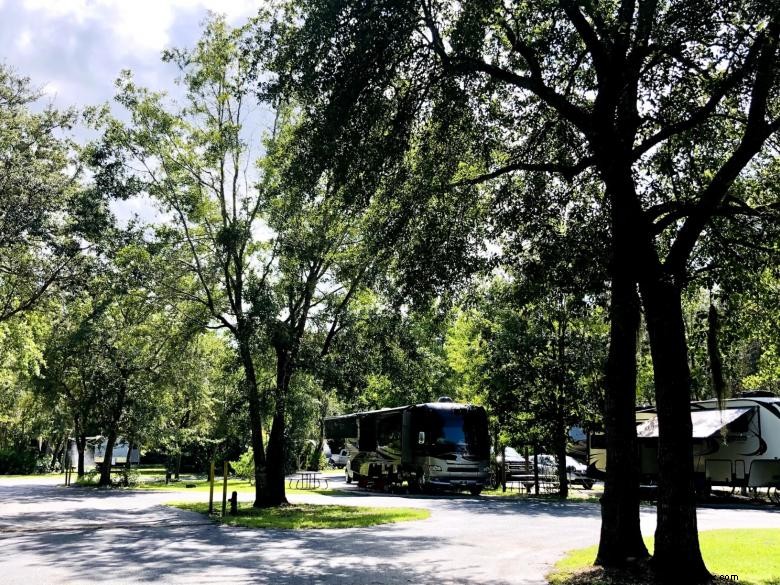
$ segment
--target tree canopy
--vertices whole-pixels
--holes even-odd
[[[661,577],[683,566],[690,583],[709,578],[699,551],[694,501],[690,399],[780,388],[778,333],[778,131],[780,127],[780,12],[771,2],[712,1],[529,2],[416,0],[288,0],[234,29],[219,15],[209,16],[194,47],[166,49],[163,57],[182,90],[177,98],[139,84],[131,71],[118,73],[116,105],[57,111],[25,77],[0,65],[0,465],[22,452],[28,467],[53,465],[73,438],[82,456],[87,435],[101,434],[110,447],[120,438],[166,454],[170,466],[252,453],[256,507],[285,504],[284,473],[318,461],[327,414],[427,402],[444,395],[486,406],[496,446],[526,443],[557,453],[564,497],[568,430],[574,425],[604,427],[609,456],[598,563],[618,567],[648,556],[640,531],[635,406],[655,402],[659,421],[659,498],[654,565]],[[162,217],[157,223],[117,222],[111,204],[136,196],[154,202]],[[72,137],[74,124],[88,125],[95,139],[81,145]],[[100,481],[111,482],[107,464]]]

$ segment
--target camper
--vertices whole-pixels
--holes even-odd
[[[490,445],[486,412],[481,407],[453,402],[445,398],[437,402],[330,417],[324,421],[327,439],[343,440],[348,452],[348,460],[345,470],[347,482],[356,481],[361,488],[370,485],[382,488],[398,487],[405,482],[413,491],[427,491],[434,488],[449,489],[466,489],[476,496],[489,481],[489,453]]]
[[[104,462],[106,443],[106,438],[102,436],[87,437],[84,455],[84,464],[86,470]],[[124,438],[118,438],[115,443],[112,452],[112,465],[120,465],[126,463],[129,455],[131,465],[138,465],[140,460],[140,452],[137,446],[131,446]],[[78,459],[78,452],[75,439],[71,438],[69,441],[69,465],[75,466]]]
[[[698,491],[707,491],[712,486],[749,487],[780,487],[780,398],[765,392],[744,393],[737,398],[723,400],[722,409],[716,399],[691,402],[694,471]],[[658,421],[655,409],[645,409],[637,412],[638,455],[643,483],[655,483],[658,475],[657,453],[658,449]],[[598,473],[606,469],[607,458],[603,435],[592,435],[590,447],[590,468]]]

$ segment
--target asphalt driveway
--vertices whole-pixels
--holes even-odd
[[[600,522],[598,505],[466,496],[386,496],[353,490],[337,497],[321,495],[290,495],[290,500],[354,505],[423,507],[432,510],[429,520],[356,529],[293,531],[273,530],[261,531],[213,525],[200,515],[164,506],[164,501],[207,498],[203,492],[106,491],[55,486],[53,480],[0,480],[0,583],[38,585],[69,583],[186,583],[377,584],[390,585],[415,583],[518,585],[542,584],[550,566],[568,550],[597,543]],[[780,510],[718,509],[699,510],[700,529],[727,527],[780,527]],[[654,509],[643,510],[642,525],[648,535],[654,530]]]

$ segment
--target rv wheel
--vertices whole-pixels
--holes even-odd
[[[352,478],[349,473],[350,472],[345,472],[346,479],[346,483],[349,484],[353,483],[352,482]]]
[[[415,480],[416,482],[416,491],[420,493],[425,493],[429,488],[427,475],[423,471],[422,469],[418,469]]]
[[[469,487],[470,494],[474,496],[479,496],[481,493],[483,488],[481,487],[471,487],[470,489]]]
[[[695,481],[695,492],[697,497],[702,498],[706,498],[710,496],[712,491],[712,485],[710,481],[704,480]]]
[[[493,467],[491,467],[489,479],[488,484],[491,489],[497,489],[499,485],[498,475],[496,469]]]

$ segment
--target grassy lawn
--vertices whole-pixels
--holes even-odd
[[[132,489],[147,489],[168,491],[209,492],[209,484],[208,480],[182,480],[182,481],[170,483],[167,486],[164,482],[143,482],[132,486]],[[228,495],[233,491],[241,493],[254,493],[255,488],[249,481],[237,479],[228,479]],[[336,493],[336,490],[321,488],[323,489],[307,490],[290,488],[286,486],[286,493],[306,493],[331,494]],[[221,478],[216,478],[214,486],[215,499],[222,491],[223,487]]]
[[[397,522],[427,519],[431,513],[424,509],[402,508],[381,508],[326,505],[299,504],[267,509],[253,509],[249,503],[239,503],[238,515],[222,518],[215,515],[215,520],[228,525],[256,528],[293,529],[348,528],[363,527]],[[168,505],[187,510],[207,514],[208,503],[193,503],[173,502]]]
[[[709,570],[714,574],[720,576],[729,576],[728,581],[750,585],[780,585],[780,534],[780,529],[723,529],[700,532],[699,537],[703,556]],[[565,585],[572,582],[596,585],[608,585],[622,582],[601,578],[590,581],[586,579],[574,579],[576,575],[591,566],[596,555],[597,547],[592,547],[570,551],[564,559],[556,563],[554,571],[548,575],[549,584],[558,585]],[[652,551],[653,538],[644,538],[649,550]],[[734,574],[739,580],[733,579]]]
[[[140,482],[121,489],[166,491],[177,492],[194,492],[209,493],[209,484],[208,480],[199,479],[195,480],[183,480],[176,482],[172,482],[166,485],[163,480],[146,481],[142,475]],[[229,479],[227,492],[236,491],[240,493],[254,493],[255,488],[249,481],[237,479]],[[286,493],[300,493],[313,494],[336,495],[340,492],[336,490],[323,488],[314,490],[290,488],[286,486]],[[214,485],[214,500],[221,499],[223,487],[221,478],[216,478]],[[97,486],[99,477],[95,476],[78,482],[81,487]],[[118,479],[112,476],[113,481]]]
[[[147,489],[171,491],[184,491],[209,492],[209,481],[204,479],[190,480],[183,479],[177,482],[172,482],[166,485],[163,477],[163,481],[155,481],[147,482],[143,481],[133,486],[133,489]],[[254,486],[247,481],[238,479],[228,479],[228,492],[234,491],[243,492],[254,491]],[[214,489],[215,493],[222,490],[222,478],[215,478]]]
[[[51,472],[49,473],[23,474],[0,474],[0,479],[30,479],[39,478],[64,477],[64,473],[58,472]]]
[[[165,467],[161,466],[151,466],[141,465],[135,468],[141,476],[152,477],[160,477],[164,479],[166,472]]]
[[[557,492],[549,493],[541,493],[537,496],[532,491],[529,495],[524,488],[518,489],[511,489],[507,488],[506,492],[503,492],[500,486],[495,489],[487,489],[483,490],[482,495],[486,496],[501,497],[511,497],[525,499],[552,501],[558,501],[559,499]],[[570,488],[567,501],[599,503],[600,494],[595,494],[591,491]]]

